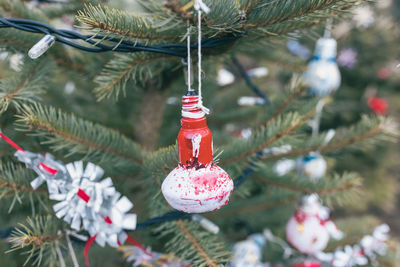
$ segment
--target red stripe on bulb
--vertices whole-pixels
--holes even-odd
[[[88,203],[90,199],[89,195],[86,194],[86,192],[79,188],[77,194],[81,199],[87,203]]]
[[[9,138],[1,132],[0,133],[0,137],[3,138],[3,139],[17,150],[22,151],[20,152],[25,152],[24,150],[15,143]]]
[[[46,171],[53,175],[57,174],[58,170],[50,167],[44,164],[45,163],[40,163],[39,165]]]

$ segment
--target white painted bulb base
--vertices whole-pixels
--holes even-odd
[[[233,181],[223,169],[213,163],[203,168],[187,168],[183,166],[179,166],[172,171],[169,174],[164,181],[161,188],[164,196],[168,203],[175,209],[188,213],[202,213],[216,210],[228,203],[230,194],[233,189]]]

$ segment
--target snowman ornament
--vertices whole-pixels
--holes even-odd
[[[286,227],[286,234],[288,242],[299,251],[304,254],[313,256],[325,249],[330,238],[339,239],[343,238],[343,234],[329,218],[329,209],[321,205],[317,194],[311,194],[303,197],[293,217],[291,217]]]
[[[317,41],[313,59],[308,65],[307,70],[303,75],[304,82],[308,85],[309,91],[312,95],[321,96],[326,96],[334,92],[339,88],[341,81],[341,77],[338,66],[336,62],[337,44],[335,39],[329,38],[321,38]]]

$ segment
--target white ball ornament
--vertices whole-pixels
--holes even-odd
[[[338,66],[336,62],[337,44],[335,40],[331,38],[320,38],[317,42],[316,47],[313,58],[308,65],[307,70],[303,75],[304,82],[308,85],[310,93],[314,95],[321,96],[325,96],[330,94],[338,89],[341,81],[341,77]]]
[[[316,180],[321,178],[325,175],[327,168],[327,164],[325,160],[320,154],[316,152],[313,152],[308,155],[299,157],[297,160],[296,165],[297,170],[300,175],[305,176],[312,180]]]

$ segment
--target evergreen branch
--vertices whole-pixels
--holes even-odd
[[[66,149],[69,151],[68,155],[77,154],[82,154],[86,157],[90,156],[100,161],[113,161],[117,166],[125,163],[128,165],[127,161],[136,165],[142,163],[141,149],[138,145],[126,137],[115,131],[102,126],[76,117],[72,114],[66,114],[52,107],[44,107],[38,104],[32,105],[23,105],[23,109],[18,121],[23,130],[35,131],[37,135],[45,137],[48,140],[44,143],[51,144],[53,149],[57,150]]]
[[[9,51],[19,51],[21,52],[26,51],[34,45],[40,38],[41,37],[35,34],[22,32],[19,30],[10,28],[8,29],[4,29],[0,30],[0,47],[3,48],[7,49]]]
[[[69,1],[68,3],[64,3],[56,5],[48,5],[41,7],[42,12],[46,14],[47,17],[52,18],[58,18],[64,15],[69,14],[74,15],[81,7],[82,9],[82,2],[84,1]]]
[[[51,263],[57,262],[57,255],[55,250],[58,245],[58,242],[63,236],[56,234],[58,223],[49,216],[46,217],[38,216],[34,218],[27,218],[27,224],[19,224],[19,228],[15,228],[11,235],[10,240],[12,246],[9,252],[30,247],[30,250],[25,252],[28,256],[24,264],[24,267],[31,260],[33,260],[32,265],[40,266],[44,260],[43,265],[48,265]]]
[[[1,12],[3,17],[6,17],[5,12],[9,16],[28,19],[37,20],[47,23],[48,22],[48,18],[46,16],[41,10],[27,6],[23,1],[1,0],[0,1],[0,8],[1,8],[3,12]]]
[[[272,195],[267,198],[264,196],[262,197],[245,200],[240,201],[240,203],[231,203],[229,207],[220,210],[213,213],[208,214],[207,217],[210,218],[218,217],[219,218],[227,216],[234,216],[239,214],[254,213],[268,210],[278,208],[296,203],[299,199],[300,194],[291,192],[285,192],[281,190],[275,190]]]
[[[349,0],[306,0],[302,1],[274,1],[270,3],[266,3],[262,1],[257,1],[257,5],[254,5],[248,12],[248,21],[246,28],[248,29],[271,25],[300,18],[306,19],[307,17],[325,9],[340,9],[346,7],[352,6],[359,1]]]
[[[11,190],[9,191],[4,193],[3,191],[0,195],[0,196],[9,194],[15,192],[30,192],[47,193],[47,191],[43,189],[39,189],[35,190],[31,187],[10,182],[4,181],[2,177],[0,177],[0,188],[4,188],[6,190]]]
[[[341,175],[335,174],[316,181],[312,181],[305,177],[301,177],[296,174],[281,176],[277,175],[274,170],[263,164],[258,164],[258,167],[254,179],[261,183],[266,184],[296,192],[308,194],[317,193],[330,203],[330,202],[335,201],[339,204],[350,203],[356,199],[361,195],[362,180],[360,176],[355,173],[345,173]]]
[[[192,266],[218,266],[225,263],[229,260],[229,253],[226,249],[224,244],[219,236],[211,233],[201,228],[201,226],[196,222],[179,220],[174,222],[167,222],[161,225],[155,230],[159,238],[163,238],[169,236],[173,237],[166,243],[167,252],[172,252],[187,261],[189,261]]]
[[[153,199],[149,204],[149,210],[150,216],[155,217],[160,216],[167,212],[171,209],[167,203],[162,195],[160,190],[162,182],[172,169],[173,170],[177,165],[178,161],[178,150],[176,145],[160,149],[147,156],[144,162],[143,167],[144,165],[142,176],[147,185],[148,195]]]
[[[192,12],[188,11],[188,10],[183,8],[178,0],[166,0],[164,3],[164,7],[169,10],[178,17],[182,19],[183,20],[190,20],[193,24],[194,22],[192,15]]]
[[[314,193],[318,193],[319,195],[330,194],[340,191],[348,191],[361,186],[361,178],[357,174],[353,173],[346,173],[341,176],[337,174],[334,174],[333,177],[326,177],[322,179],[316,181],[312,181],[307,178],[303,177],[283,176],[274,175],[272,170],[266,170],[265,167],[262,169],[257,171],[258,175],[253,176],[256,181],[263,183],[268,184],[287,189],[292,191],[304,193],[309,194]],[[268,176],[264,175],[267,171]],[[262,173],[262,176],[259,175]]]
[[[300,84],[299,83],[299,79],[296,77],[292,79],[293,87],[292,85],[293,90],[291,90],[289,95],[287,97],[286,95],[281,98],[281,101],[275,101],[277,102],[273,104],[278,106],[272,114],[268,118],[266,122],[267,123],[270,121],[274,120],[281,114],[296,100],[301,96],[304,95],[306,87],[304,85]],[[280,103],[278,105],[278,102],[282,102]]]
[[[33,190],[29,182],[35,178],[34,173],[30,170],[26,168],[19,164],[15,164],[10,161],[9,162],[0,164],[0,200],[5,199],[9,197],[13,198],[9,207],[8,211],[11,212],[17,202],[22,205],[24,197],[28,196],[31,202],[32,206],[35,204],[32,201],[32,196],[41,197],[38,194],[47,196],[47,190],[40,188]],[[44,202],[40,201],[42,204]]]
[[[99,5],[95,6],[88,3],[82,11],[78,11],[77,20],[83,24],[82,28],[88,30],[95,30],[108,36],[122,36],[136,40],[141,39],[177,39],[176,31],[163,31],[162,27],[156,25],[162,25],[162,18],[153,17],[150,13],[142,16],[137,14],[129,14],[126,12],[120,10]]]
[[[0,106],[0,113],[6,111],[11,102],[19,109],[22,101],[28,102],[32,102],[49,87],[50,78],[52,78],[55,67],[54,62],[48,59],[43,58],[43,59],[37,61],[25,60],[22,70],[16,73],[10,73],[7,78],[2,80],[0,86],[0,95],[1,99]]]
[[[172,62],[176,63],[176,59],[172,58],[165,59],[163,55],[155,54],[148,55],[143,53],[137,53],[133,54],[128,54],[117,55],[107,63],[100,74],[94,80],[98,85],[94,90],[98,100],[111,97],[113,94],[117,98],[121,91],[125,94],[126,85],[129,80],[132,79],[134,84],[144,85],[151,79],[156,77],[163,70],[172,66]]]
[[[211,259],[209,257],[205,252],[191,233],[190,233],[182,220],[178,220],[176,223],[183,233],[186,238],[195,248],[199,254],[203,257],[207,264],[207,266],[217,267],[218,265]]]
[[[293,133],[309,119],[315,113],[314,109],[311,109],[302,116],[297,113],[289,113],[282,116],[282,115],[266,124],[266,125],[253,135],[247,141],[238,140],[228,147],[224,148],[224,154],[221,155],[221,165],[236,162],[253,155],[258,152],[280,141],[284,141],[285,137]]]
[[[333,139],[329,143],[321,145],[321,141],[315,144],[310,146],[310,142],[304,142],[302,147],[298,147],[285,153],[279,154],[272,154],[263,156],[262,161],[268,161],[286,157],[293,157],[307,154],[314,151],[318,151],[323,154],[344,148],[348,149],[354,146],[359,146],[366,145],[367,141],[373,142],[383,140],[389,140],[398,136],[398,131],[390,118],[376,117],[372,117],[363,116],[360,122],[352,127],[339,129]],[[323,140],[323,138],[326,134],[324,133],[313,139],[318,140]]]
[[[242,32],[245,21],[245,14],[240,10],[241,6],[239,0],[210,0],[205,2],[211,9],[210,13],[206,15],[205,21],[205,25],[208,29],[208,35],[216,35],[222,32]]]

